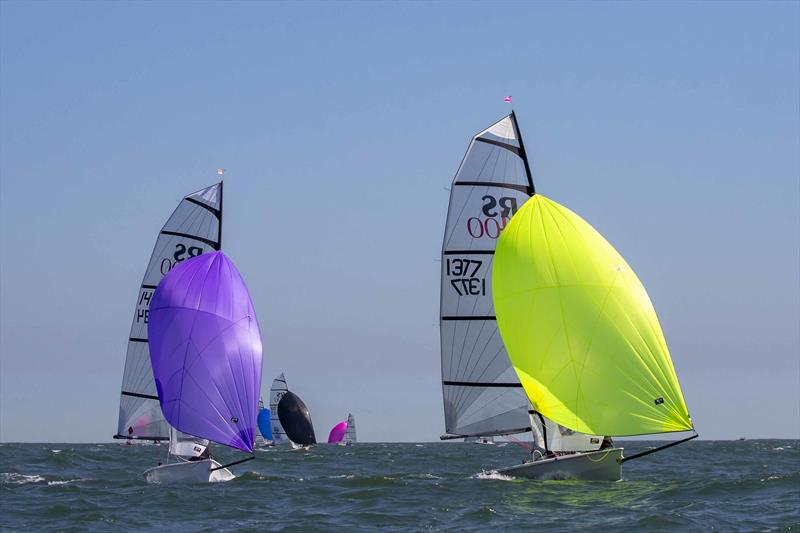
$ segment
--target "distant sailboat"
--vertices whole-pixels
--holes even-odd
[[[300,446],[309,446],[317,443],[315,434],[309,411],[303,401],[294,392],[286,391],[279,401],[277,410],[281,425],[284,429],[289,440],[293,443]]]
[[[258,425],[260,435],[256,437],[256,446],[273,446],[273,439],[271,423],[271,414],[270,409],[264,407],[263,399],[259,398],[257,423]]]
[[[356,425],[354,417],[352,414],[348,414],[347,424],[347,429],[345,433],[344,440],[345,444],[348,445],[357,443]]]
[[[148,344],[148,330],[149,308],[155,289],[162,277],[181,261],[221,247],[223,183],[220,182],[190,194],[183,198],[160,231],[138,292],[137,301],[129,338],[122,383],[117,431],[113,438],[120,439],[157,442],[170,439],[170,429],[161,412],[151,366]]]
[[[260,330],[247,287],[233,263],[221,252],[211,252],[194,257],[178,264],[159,283],[151,303],[148,331],[151,362],[162,413],[168,424],[174,429],[170,450],[177,462],[149,469],[144,474],[146,481],[159,483],[228,481],[234,477],[228,467],[253,457],[222,465],[208,454],[209,441],[247,452],[253,452],[258,408],[258,392],[261,386],[262,348]],[[175,436],[179,431],[194,437],[188,442],[181,442]]]
[[[274,445],[284,444],[288,444],[289,440],[281,424],[278,414],[278,404],[283,396],[288,390],[287,383],[283,373],[273,380],[270,392],[270,404],[269,408],[270,414],[271,428]]]
[[[655,313],[639,280],[609,244],[578,216],[535,193],[526,152],[513,112],[474,137],[453,182],[443,249],[441,308],[442,368],[447,438],[512,434],[531,431],[534,438],[534,461],[500,472],[523,477],[563,476],[584,479],[619,479],[621,462],[643,455],[622,458],[622,449],[612,447],[600,435],[614,436],[693,430]]]
[[[329,434],[328,441],[329,444],[335,444],[348,445],[356,443],[356,434],[355,421],[353,415],[349,413],[347,420],[337,423],[332,429]]]

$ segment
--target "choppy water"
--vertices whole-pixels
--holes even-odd
[[[350,529],[395,530],[572,530],[583,528],[656,530],[800,531],[800,440],[762,440],[758,441],[695,441],[625,464],[622,482],[594,482],[513,480],[492,473],[490,469],[518,463],[525,453],[513,444],[502,446],[456,443],[395,444],[360,444],[350,447],[320,445],[304,452],[278,448],[257,452],[256,460],[231,468],[240,477],[229,483],[186,486],[147,485],[140,474],[165,456],[166,447],[131,447],[114,443],[91,445],[57,444],[0,444],[0,529],[24,531],[35,529],[84,531],[88,530],[133,529],[197,531]],[[628,455],[653,446],[652,442],[625,443]]]

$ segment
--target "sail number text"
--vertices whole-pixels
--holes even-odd
[[[175,251],[172,258],[166,257],[161,261],[160,268],[161,274],[164,275],[180,262],[186,259],[201,255],[204,251],[202,247],[194,246],[187,246],[181,243],[177,243],[175,249]]]
[[[466,224],[469,235],[474,239],[481,238],[485,236],[492,239],[497,239],[511,217],[517,210],[517,200],[513,197],[504,197],[496,198],[490,195],[486,195],[482,197],[483,203],[481,210],[484,217],[471,217],[467,219]]]
[[[446,272],[448,276],[460,276],[450,280],[451,285],[459,296],[470,295],[486,295],[486,287],[485,278],[476,277],[476,274],[483,264],[481,260],[466,259],[446,258]]]

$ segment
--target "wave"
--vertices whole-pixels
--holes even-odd
[[[507,481],[513,481],[516,479],[514,477],[501,474],[496,470],[492,470],[488,471],[483,471],[473,475],[469,477],[472,479],[483,479]]]
[[[31,483],[37,483],[45,481],[45,478],[37,474],[31,475],[26,475],[14,472],[10,473],[0,473],[0,483],[5,484],[10,484],[21,485]]]

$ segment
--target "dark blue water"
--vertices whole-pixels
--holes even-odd
[[[277,449],[257,452],[256,460],[231,468],[240,477],[229,483],[186,486],[159,486],[146,484],[140,474],[165,456],[165,447],[132,447],[113,443],[93,445],[55,444],[0,444],[0,528],[5,531],[42,529],[71,531],[129,529],[198,531],[350,529],[384,530],[481,530],[571,531],[578,528],[629,529],[656,531],[800,531],[800,440],[760,440],[756,441],[695,441],[624,464],[621,482],[536,481],[507,479],[490,470],[520,462],[525,452],[511,443],[504,446],[454,443],[396,444],[360,444],[350,447],[320,445],[308,451]],[[652,442],[625,443],[628,455],[653,446]],[[223,459],[236,456],[219,452]]]

